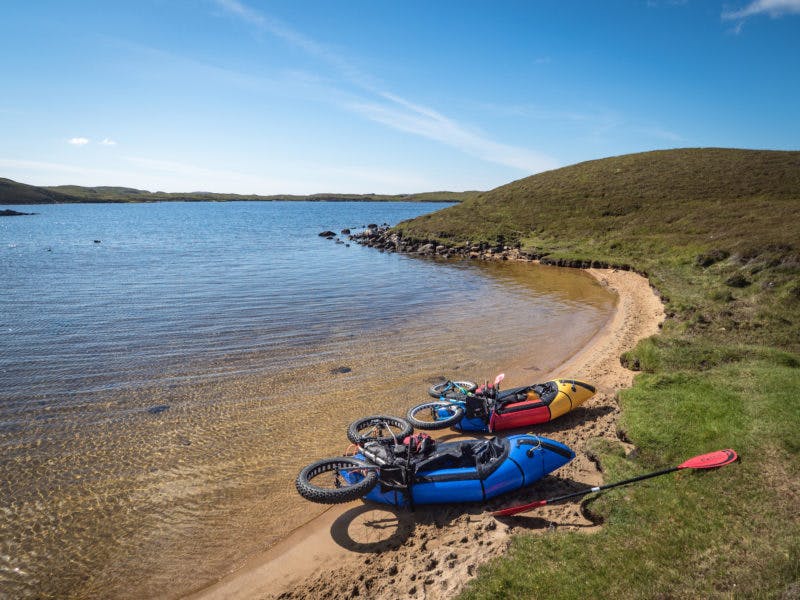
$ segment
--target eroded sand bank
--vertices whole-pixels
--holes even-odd
[[[441,599],[453,596],[484,562],[506,551],[511,534],[524,531],[543,531],[554,527],[590,530],[595,526],[581,514],[578,503],[558,504],[504,523],[489,515],[490,510],[599,484],[603,478],[586,453],[587,441],[598,436],[616,440],[616,423],[619,411],[615,393],[631,384],[634,373],[622,367],[618,357],[641,339],[656,333],[664,317],[663,305],[644,277],[632,272],[593,268],[587,271],[619,296],[616,310],[606,326],[579,352],[549,375],[579,378],[597,385],[598,392],[586,405],[535,431],[568,444],[578,454],[573,461],[533,487],[480,505],[423,507],[411,512],[357,502],[333,507],[295,531],[283,541],[217,583],[189,597],[206,599],[301,598],[350,598],[355,596],[380,599],[411,598]],[[508,373],[507,386],[527,384],[524,373]]]

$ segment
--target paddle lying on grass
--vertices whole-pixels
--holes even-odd
[[[532,509],[568,499],[632,483],[673,472],[682,469],[706,469],[715,468],[727,465],[737,460],[738,456],[733,449],[724,449],[693,457],[677,466],[609,484],[585,489],[580,491],[557,497],[533,502],[527,504],[510,507],[491,513],[495,516],[509,516],[528,511]]]

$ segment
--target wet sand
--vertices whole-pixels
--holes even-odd
[[[448,598],[456,594],[481,564],[505,552],[512,534],[562,528],[589,531],[597,527],[582,514],[578,503],[558,504],[515,519],[499,520],[488,514],[491,510],[600,484],[603,477],[587,454],[587,443],[594,438],[616,439],[616,424],[619,411],[615,393],[631,385],[634,373],[622,367],[618,357],[640,340],[656,333],[664,317],[663,306],[645,278],[632,272],[590,268],[587,272],[619,297],[610,321],[577,354],[536,381],[561,376],[578,378],[595,384],[599,392],[582,407],[549,424],[535,428],[535,432],[564,442],[576,451],[576,459],[533,487],[478,505],[424,507],[412,512],[357,502],[331,507],[301,526],[263,554],[254,557],[214,585],[195,592],[190,599],[250,598],[350,598],[356,596],[379,599],[410,598]],[[531,373],[521,365],[511,365],[507,371],[506,387],[530,383]]]

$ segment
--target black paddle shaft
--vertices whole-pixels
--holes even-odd
[[[671,467],[666,469],[642,475],[636,477],[605,485],[591,488],[546,500],[544,503],[548,504],[588,494],[594,492],[605,490],[624,485],[655,477],[670,473],[678,470],[682,467]]]
[[[594,487],[558,497],[537,501],[522,505],[499,510],[494,512],[494,516],[510,516],[552,503],[632,483],[670,473],[684,468],[699,469],[709,469],[724,466],[738,460],[738,456],[734,449],[724,449],[694,457],[677,466],[635,477],[614,483]]]

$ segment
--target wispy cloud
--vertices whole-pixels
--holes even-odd
[[[308,55],[319,60],[332,70],[337,79],[356,88],[354,92],[335,88],[328,97],[342,108],[355,113],[369,120],[397,130],[441,143],[483,160],[529,172],[537,172],[558,166],[557,161],[539,152],[495,141],[485,134],[462,124],[434,109],[417,104],[384,90],[382,85],[377,84],[375,78],[365,73],[337,52],[282,23],[236,0],[216,0],[217,5],[229,13],[261,31],[268,33],[303,51]]]
[[[352,110],[371,120],[401,131],[407,132],[455,147],[468,154],[488,161],[528,171],[540,171],[557,167],[557,162],[546,156],[527,149],[496,142],[477,131],[473,131],[432,109],[416,105],[397,96],[383,93],[384,102],[357,102],[349,106]]]
[[[279,20],[254,9],[237,0],[214,0],[221,8],[252,26],[279,39],[334,68],[339,74],[346,77],[350,82],[365,88],[370,88],[375,85],[371,78],[356,67],[339,53],[332,49],[295,30]]]
[[[67,142],[68,144],[76,146],[84,146],[88,145],[92,143],[90,139],[85,137],[74,137],[68,139]],[[117,142],[110,138],[106,137],[97,143],[103,146],[116,146]]]
[[[722,13],[722,18],[729,20],[742,20],[752,16],[767,14],[774,18],[780,17],[789,14],[800,14],[800,0],[755,0],[743,8],[738,10],[727,10]]]

